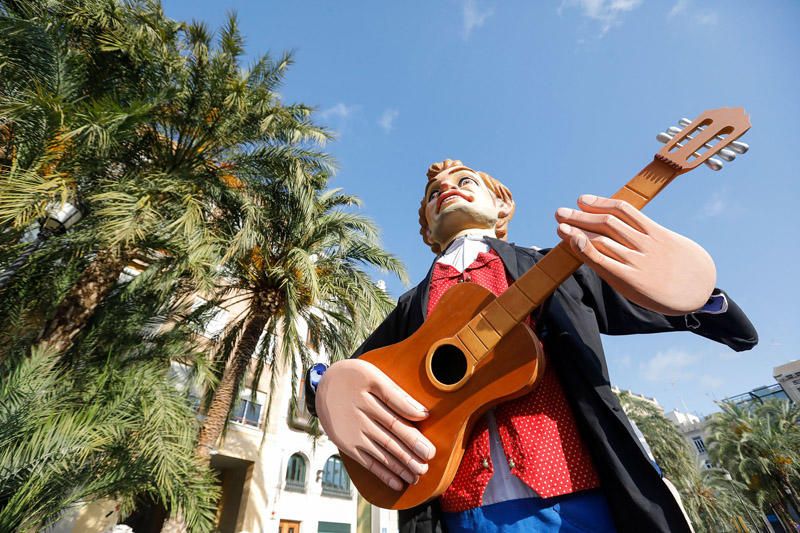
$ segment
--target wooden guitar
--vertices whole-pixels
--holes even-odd
[[[499,297],[473,283],[459,283],[444,294],[434,311],[414,334],[402,342],[368,352],[360,357],[378,367],[406,391],[429,409],[429,417],[415,425],[436,447],[437,454],[428,464],[429,468],[416,485],[406,485],[402,491],[395,491],[343,452],[341,457],[352,480],[363,497],[380,508],[407,509],[439,496],[451,484],[462,458],[471,431],[476,421],[493,406],[528,393],[543,372],[544,358],[541,344],[524,320],[582,265],[563,240]],[[735,141],[751,127],[743,108],[723,108],[706,112],[691,121],[681,119],[683,129],[671,128],[657,137],[666,144],[648,165],[613,196],[641,209],[676,177],[705,163],[717,171],[723,165],[714,155],[729,160],[748,149],[746,144]]]

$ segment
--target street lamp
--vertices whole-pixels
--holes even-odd
[[[79,206],[67,202],[56,204],[48,204],[45,216],[40,220],[39,227],[35,240],[29,244],[11,265],[0,274],[0,291],[8,284],[18,270],[26,263],[28,259],[50,236],[65,232],[83,217],[83,212]]]
[[[58,204],[49,204],[47,208],[47,213],[41,225],[40,235],[43,232],[47,234],[45,239],[51,235],[64,232],[75,224],[82,218],[83,214],[82,210],[77,206],[68,202]]]

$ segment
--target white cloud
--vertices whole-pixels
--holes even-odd
[[[642,4],[642,0],[563,0],[558,12],[561,13],[565,7],[576,7],[582,11],[583,15],[601,24],[601,36],[605,34],[613,27],[621,23],[621,19],[624,14],[633,10]]]
[[[702,12],[697,15],[696,19],[699,24],[706,25],[716,25],[718,21],[718,13],[711,11],[707,10]]]
[[[358,107],[357,105],[350,105],[340,102],[333,106],[324,110],[319,113],[320,118],[324,120],[335,118],[343,120],[347,120],[353,113],[357,111]]]
[[[698,24],[705,25],[716,25],[718,22],[718,15],[716,12],[709,9],[703,9],[691,15],[689,10],[692,0],[677,0],[677,1],[670,10],[668,14],[668,18],[673,18],[676,16],[684,14],[690,15]]]
[[[672,349],[660,352],[648,360],[641,363],[640,368],[642,376],[648,381],[661,382],[672,382],[680,380],[691,379],[695,377],[690,367],[697,362],[697,357],[681,350],[675,349]]]
[[[688,0],[678,0],[675,4],[671,9],[668,15],[669,19],[679,14],[684,12],[688,8],[690,1]]]
[[[723,196],[720,192],[716,191],[712,195],[710,199],[706,202],[701,211],[701,216],[706,217],[713,217],[718,216],[726,210],[727,204]]]
[[[379,118],[377,122],[379,126],[383,129],[385,133],[389,133],[393,130],[395,121],[399,115],[399,110],[389,108],[384,111]]]
[[[495,11],[491,8],[480,9],[477,0],[465,0],[462,7],[463,21],[463,25],[464,39],[468,38],[474,29],[482,27],[486,21]]]

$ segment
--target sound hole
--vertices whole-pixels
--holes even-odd
[[[445,385],[452,385],[458,383],[465,375],[467,371],[467,362],[466,357],[462,351],[454,345],[444,344],[436,348],[431,358],[431,372],[435,379]]]

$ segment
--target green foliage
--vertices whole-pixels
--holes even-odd
[[[725,472],[719,469],[707,469],[699,465],[695,454],[676,426],[664,416],[662,411],[659,407],[623,391],[618,397],[626,413],[636,424],[643,434],[666,478],[674,484],[680,495],[682,504],[696,531],[703,533],[731,532],[738,531],[737,527],[739,516],[748,521],[748,517],[757,515],[756,507],[748,500],[742,497],[744,486],[734,480],[726,479]]]
[[[130,509],[135,496],[149,495],[168,507],[179,509],[192,530],[212,530],[217,492],[209,470],[194,460],[195,414],[161,362],[126,365],[110,357],[105,364],[74,368],[62,368],[53,364],[53,355],[35,349],[31,356],[2,370],[4,378],[0,384],[0,531],[34,530],[56,519],[61,511],[76,503],[110,496],[122,502],[124,509]]]
[[[742,404],[720,403],[721,412],[711,416],[709,423],[709,454],[713,461],[727,469],[737,481],[747,487],[749,498],[766,512],[771,512],[773,507],[786,520],[790,520],[785,504],[788,500],[796,509],[800,508],[798,493],[800,482],[800,407],[786,400],[769,400],[763,403]]]
[[[136,500],[156,501],[197,531],[211,528],[217,492],[207,466],[194,461],[197,420],[168,372],[171,363],[182,362],[202,389],[219,377],[240,339],[246,314],[269,312],[255,376],[268,370],[273,387],[279,375],[276,362],[296,369],[309,361],[310,349],[297,327],[302,320],[310,326],[309,344],[336,359],[345,357],[389,310],[393,302],[368,276],[374,268],[406,277],[401,263],[381,248],[373,222],[355,213],[359,200],[338,190],[325,191],[334,163],[321,149],[332,134],[314,124],[309,106],[283,103],[277,92],[292,56],[259,56],[250,66],[243,66],[244,46],[235,15],[215,34],[202,23],[181,23],[166,18],[159,2],[150,0],[0,0],[0,268],[11,264],[28,247],[24,239],[52,206],[68,201],[81,207],[84,218],[68,231],[49,236],[2,290],[0,301],[0,425],[0,529],[37,529],[77,502],[114,497],[129,511]],[[79,316],[63,307],[83,303],[71,298],[88,267],[100,256],[119,258],[117,265],[136,265],[144,271],[132,279],[118,279],[100,299],[81,292],[92,308],[69,332],[71,348],[56,357],[37,348],[41,334],[57,316]],[[246,300],[248,312],[228,328],[212,358],[199,347],[195,330],[208,320],[215,304]],[[208,305],[191,310],[191,294],[209,297]]]
[[[65,201],[81,205],[86,215],[74,232],[83,234],[84,253],[110,250],[125,258],[168,254],[179,261],[172,266],[189,272],[196,286],[210,289],[231,228],[222,215],[239,207],[237,185],[249,178],[260,180],[291,179],[301,183],[332,167],[328,156],[309,147],[330,138],[327,132],[311,123],[309,107],[283,104],[276,91],[292,58],[287,54],[275,60],[264,54],[248,69],[241,66],[242,38],[232,15],[215,42],[203,24],[182,24],[165,18],[157,2],[141,1],[122,3],[111,0],[73,0],[59,3],[0,2],[1,24],[8,32],[0,36],[0,116],[12,131],[16,158],[0,183],[0,224],[21,230],[45,214],[48,205]],[[26,60],[34,50],[35,62]]]
[[[658,464],[665,476],[671,480],[682,493],[685,489],[688,481],[697,469],[695,456],[689,445],[673,423],[666,418],[660,408],[648,402],[635,397],[626,392],[622,392],[619,396],[622,405],[626,413],[636,424],[645,436]]]
[[[242,211],[237,234],[241,240],[232,243],[229,260],[222,270],[224,282],[215,303],[226,306],[245,305],[245,309],[229,326],[219,343],[216,361],[219,379],[232,368],[224,364],[243,346],[256,346],[256,342],[244,343],[241,338],[245,323],[255,315],[262,315],[267,319],[259,352],[245,354],[258,358],[251,388],[255,391],[265,369],[269,372],[270,390],[274,390],[281,375],[291,375],[294,392],[298,390],[296,379],[302,369],[310,365],[312,353],[323,353],[332,361],[348,357],[394,306],[394,302],[386,292],[373,282],[366,269],[377,269],[406,279],[405,269],[399,261],[380,246],[376,229],[371,221],[349,210],[360,205],[359,199],[338,190],[299,190],[295,185],[274,182],[252,185],[246,199],[255,203]],[[302,336],[298,327],[300,323],[308,325],[308,334]],[[212,397],[209,402],[229,400]],[[235,382],[240,384],[242,376],[237,376]]]

